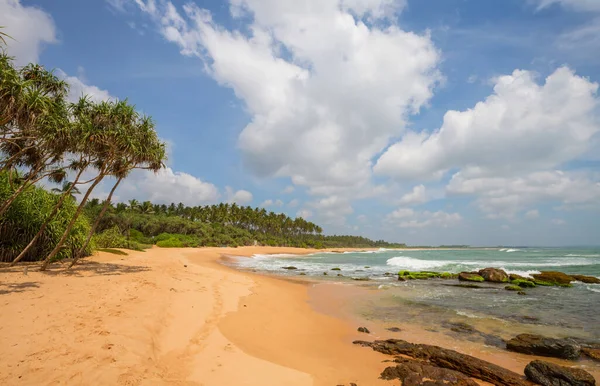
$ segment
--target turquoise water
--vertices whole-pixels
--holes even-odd
[[[287,276],[298,276],[302,273],[309,278],[363,286],[374,289],[362,311],[371,318],[389,322],[400,321],[426,324],[435,329],[449,320],[467,321],[472,324],[480,324],[506,338],[519,331],[544,333],[548,335],[579,337],[583,339],[600,340],[600,284],[587,284],[575,282],[572,288],[540,287],[526,290],[527,296],[504,290],[504,285],[484,283],[485,289],[467,289],[453,286],[458,280],[433,280],[398,282],[396,274],[399,270],[452,272],[473,271],[488,267],[495,267],[526,276],[540,271],[549,270],[600,277],[600,248],[500,248],[496,249],[422,250],[386,250],[346,253],[319,253],[302,257],[287,255],[257,255],[250,259],[242,258],[235,263],[241,268]],[[283,266],[295,266],[298,270],[284,270]],[[362,278],[370,281],[353,281]]]

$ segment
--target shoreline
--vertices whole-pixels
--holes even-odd
[[[0,383],[5,384],[45,384],[68,383],[126,385],[164,384],[215,385],[348,385],[352,382],[361,385],[389,385],[397,383],[377,379],[390,357],[352,344],[353,340],[399,338],[415,343],[433,343],[491,361],[522,374],[524,363],[538,358],[509,352],[499,354],[468,342],[432,333],[411,325],[402,325],[402,333],[387,332],[384,324],[352,316],[347,308],[350,297],[338,284],[316,284],[311,280],[298,280],[235,269],[221,262],[221,255],[248,256],[255,254],[310,254],[314,250],[274,247],[244,247],[240,248],[151,249],[143,252],[128,251],[129,257],[100,253],[86,260],[71,273],[65,273],[58,263],[47,273],[37,272],[35,263],[10,268],[0,265],[0,299],[4,307],[0,319]],[[355,331],[360,324],[373,330],[369,335]],[[30,267],[26,276],[23,271],[25,266]]]

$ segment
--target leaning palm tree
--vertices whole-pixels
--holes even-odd
[[[73,182],[70,182],[66,181],[68,182],[64,182],[61,188],[55,188],[51,189],[52,192],[62,194],[68,192],[71,198],[75,199],[75,195],[77,194],[81,194],[80,190],[75,186]]]

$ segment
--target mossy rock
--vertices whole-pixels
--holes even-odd
[[[294,266],[288,266],[286,267],[282,267],[282,269],[291,270],[297,270],[298,268]]]
[[[509,285],[505,287],[505,290],[512,291],[522,291],[522,288],[517,285]]]
[[[532,281],[527,280],[523,280],[517,279],[517,280],[510,281],[512,285],[516,285],[522,288],[532,288],[536,286],[534,282]]]
[[[359,281],[370,281],[370,278],[366,277],[362,277],[354,278],[353,276],[352,280]]]
[[[517,280],[521,280],[530,281],[533,279],[529,278],[516,274],[509,274],[509,277],[511,281]]]
[[[323,272],[323,275],[327,276],[329,274],[327,272]]]
[[[369,266],[364,266],[365,270],[366,269],[372,268]]]
[[[458,278],[458,274],[451,273],[447,272],[444,272],[440,274],[440,278],[445,279],[454,279]]]
[[[302,272],[298,274],[304,276],[307,274],[303,272]]]
[[[571,275],[575,280],[588,284],[600,284],[600,279],[596,277],[592,276],[580,275]]]
[[[400,276],[406,276],[410,275],[410,271],[404,270],[403,271],[399,271],[398,274]]]
[[[337,267],[330,269],[333,271],[341,271],[341,269]]]
[[[554,285],[569,287],[571,282],[576,280],[573,277],[561,272],[553,271],[543,271],[539,274],[533,274],[532,277],[537,281],[542,281],[555,284]]]
[[[345,275],[341,274],[337,274],[338,277],[342,277]]]
[[[550,282],[538,280],[534,280],[534,284],[537,286],[554,286],[555,284]]]
[[[486,288],[476,284],[466,283],[464,284],[453,284],[455,285],[448,284],[448,286],[458,287],[461,288],[478,289],[482,288]]]
[[[462,272],[458,275],[459,282],[460,281],[480,282],[484,282],[485,280],[483,277],[476,273]]]

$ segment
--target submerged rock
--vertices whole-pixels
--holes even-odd
[[[447,321],[443,323],[442,322],[442,326],[450,329],[451,331],[463,334],[473,334],[478,332],[474,327],[466,323],[460,322],[451,322]]]
[[[546,283],[550,283],[551,285],[566,286],[571,286],[570,282],[575,281],[573,277],[568,275],[561,272],[553,271],[543,271],[539,274],[533,274],[532,276],[535,280],[536,285],[541,282]],[[538,285],[544,285],[543,283]]]
[[[299,273],[299,275],[301,275],[305,276],[307,274],[303,272]]]
[[[520,286],[516,285],[509,285],[505,287],[505,290],[512,291],[522,291],[522,288]]]
[[[596,384],[593,376],[587,372],[581,369],[561,366],[544,361],[536,360],[527,365],[524,372],[526,376],[530,381],[546,386],[593,386]]]
[[[521,334],[507,342],[507,348],[508,350],[531,355],[535,355],[560,358],[573,360],[579,358],[581,349],[579,345],[570,340],[549,338],[538,335],[528,334]]]
[[[524,280],[518,279],[516,280],[512,280],[511,283],[512,285],[516,285],[523,288],[533,288],[536,286],[534,282],[529,280]]]
[[[330,269],[333,271],[341,271],[341,269],[337,267]]]
[[[370,281],[370,278],[368,277],[353,277],[352,280],[359,281]]]
[[[475,284],[470,283],[467,283],[463,284],[445,284],[445,286],[454,287],[464,288],[475,289],[494,289],[496,288],[487,286],[482,286]]]
[[[498,283],[504,283],[509,282],[509,276],[504,270],[495,268],[486,268],[479,271],[479,275],[483,277],[485,281],[493,282]]]
[[[522,296],[527,295],[527,293],[523,291],[520,291],[516,293],[519,295],[524,295]]]
[[[576,280],[587,284],[600,284],[600,279],[596,277],[592,276],[578,275],[569,275],[572,277]]]
[[[375,351],[390,355],[403,355],[429,362],[428,364],[439,367],[458,371],[470,377],[473,377],[500,386],[530,386],[531,384],[518,374],[486,361],[464,354],[459,353],[453,350],[446,349],[436,346],[421,344],[412,344],[403,340],[393,339],[371,342],[361,341],[355,341],[354,344],[370,347]]]
[[[367,333],[367,334],[371,332],[365,327],[359,327],[357,330],[358,332]]]
[[[485,281],[485,279],[477,273],[467,272],[461,272],[458,277],[459,281],[481,282]]]
[[[299,268],[292,266],[288,266],[286,267],[282,267],[282,269],[291,270],[296,270]]]
[[[404,358],[399,358],[394,361],[399,365],[386,368],[381,374],[380,378],[387,380],[399,379],[403,386],[416,386],[420,385],[441,386],[445,385],[464,386],[477,386],[478,384],[460,372],[435,366],[430,365],[426,363],[412,359]]]

